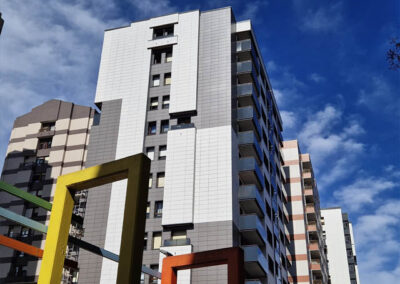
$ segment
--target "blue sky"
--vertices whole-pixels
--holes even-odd
[[[361,280],[363,284],[384,283],[396,283],[400,277],[400,154],[399,150],[400,116],[400,71],[389,70],[385,55],[390,39],[400,31],[400,2],[395,0],[379,1],[302,1],[223,1],[219,0],[191,3],[183,1],[158,0],[153,2],[148,0],[113,1],[109,0],[53,1],[1,0],[0,7],[5,23],[0,40],[0,161],[4,159],[7,143],[15,117],[29,111],[33,107],[53,97],[92,106],[96,83],[104,29],[125,25],[132,21],[176,11],[195,9],[204,10],[231,5],[238,20],[251,17],[284,122],[284,138],[289,139],[298,138],[303,152],[310,152],[315,169],[322,206],[342,206],[354,223]]]

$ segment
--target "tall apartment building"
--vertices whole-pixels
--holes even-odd
[[[328,250],[329,271],[331,278],[331,284],[360,284],[357,264],[357,260],[352,225],[348,218],[348,214],[342,212],[341,208],[337,207],[335,208],[327,208],[321,210],[321,214],[324,219],[323,229],[326,235],[326,243]]]
[[[90,130],[95,112],[92,108],[58,100],[50,100],[35,108],[30,112],[17,118],[13,126],[2,173],[1,180],[42,198],[52,202],[57,176],[82,169],[85,163]],[[36,258],[0,245],[0,283],[36,283],[38,276],[41,262]],[[49,213],[41,208],[36,207],[4,192],[0,191],[0,206],[16,213],[48,225]],[[42,234],[1,219],[0,224],[0,234],[8,236],[43,249],[45,236]],[[78,237],[82,234],[81,228],[85,210],[85,192],[76,196],[76,205],[74,209],[73,224],[70,233]],[[64,271],[64,283],[72,283],[76,272],[76,263],[78,255],[78,249],[69,246],[66,257],[70,260],[71,267],[66,267]]]
[[[285,175],[281,167],[282,123],[265,68],[250,21],[236,22],[231,7],[202,12],[196,11],[177,13],[132,23],[128,26],[105,31],[95,102],[101,110],[100,123],[92,127],[87,164],[92,165],[144,152],[152,159],[143,261],[144,265],[161,271],[162,250],[174,255],[235,246],[240,246],[244,249],[246,279],[251,283],[288,283],[286,248],[288,244],[285,232],[287,221],[284,204],[287,200],[284,185]],[[84,223],[85,240],[115,253],[119,253],[126,182],[120,181],[89,192]],[[79,255],[79,283],[114,283],[118,264],[83,251]],[[227,283],[226,266],[179,271],[179,283]],[[157,279],[145,276],[142,283],[157,283]]]
[[[291,242],[288,252],[288,257],[291,262],[291,266],[289,269],[289,279],[290,283],[305,283],[324,284],[328,283],[329,279],[327,259],[327,251],[322,227],[323,221],[321,217],[320,203],[317,185],[314,176],[310,155],[301,153],[297,140],[283,141],[282,156],[283,154],[285,174],[287,178],[286,189],[289,201],[288,206],[290,222],[288,228]]]

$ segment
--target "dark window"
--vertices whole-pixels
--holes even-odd
[[[166,50],[165,58],[165,62],[172,62],[172,47]]]
[[[157,110],[158,108],[158,97],[154,97],[150,99],[150,103],[149,110]]]
[[[156,186],[157,188],[164,187],[165,177],[165,173],[163,172],[159,173],[157,173],[157,182]]]
[[[40,131],[40,132],[49,131],[55,130],[55,122],[45,122],[47,123],[42,123],[42,125]]]
[[[274,262],[270,256],[268,256],[268,266],[271,273],[274,273]]]
[[[153,62],[151,63],[156,64],[160,64],[162,60],[162,50],[153,50]]]
[[[52,138],[42,138],[44,139],[39,139],[38,147],[39,151],[41,149],[47,149],[51,148],[52,140]]]
[[[160,133],[167,133],[169,129],[169,120],[162,120],[161,123],[161,129]]]
[[[155,204],[154,213],[154,217],[156,218],[160,218],[162,217],[163,201],[156,201]]]
[[[162,108],[164,109],[168,109],[169,107],[170,100],[170,96],[168,94],[167,96],[163,96],[162,101]]]
[[[153,33],[153,39],[163,38],[164,37],[173,36],[174,32],[174,25],[170,25],[168,26],[161,27],[157,28],[154,28]]]
[[[159,146],[159,160],[165,160],[166,158],[167,146],[165,145],[161,145],[163,146]]]
[[[150,214],[150,202],[147,202],[146,213],[146,218],[149,218]]]
[[[152,87],[155,87],[160,86],[160,75],[153,75],[152,78]]]
[[[164,76],[164,85],[170,85],[171,83],[171,73],[166,73]]]
[[[177,119],[177,123],[178,125],[181,124],[190,124],[191,122],[191,117],[182,117]]]
[[[147,135],[155,135],[156,133],[156,123],[155,121],[153,122],[149,122],[148,125]]]

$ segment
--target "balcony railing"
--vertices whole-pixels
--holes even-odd
[[[171,240],[173,239],[168,240],[164,240],[164,246],[179,246],[190,245],[191,243],[190,239],[189,238],[185,238],[183,239],[179,239]]]
[[[255,107],[259,115],[261,114],[261,107],[258,100],[258,94],[255,88],[254,87],[253,83],[248,83],[244,84],[240,84],[236,85],[236,92],[240,107],[242,107],[252,105]]]
[[[260,139],[262,136],[262,132],[261,127],[258,120],[256,111],[251,107],[243,107],[237,109],[237,116],[239,127],[239,131],[256,131],[257,134]]]
[[[264,181],[263,176],[255,158],[249,157],[247,158],[241,158],[239,161],[239,174],[241,181],[245,184],[255,184],[261,190],[264,186]]]
[[[241,132],[238,134],[238,138],[239,150],[241,154],[242,157],[245,157],[252,156],[258,159],[258,160],[260,164],[263,160],[263,156],[261,148],[257,140],[257,138],[255,134],[251,131],[246,131],[248,132]]]

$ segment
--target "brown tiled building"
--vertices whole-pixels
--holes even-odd
[[[32,111],[16,119],[12,130],[2,173],[1,180],[52,202],[57,176],[82,169],[85,164],[91,126],[96,112],[92,108],[58,100],[50,100],[39,106],[32,109]],[[35,258],[2,246],[0,246],[0,283],[36,283],[41,263]],[[49,215],[45,210],[31,205],[4,192],[0,192],[0,206],[19,214],[48,225]],[[44,249],[45,235],[0,219],[0,234],[8,236]],[[82,233],[82,222],[85,212],[85,191],[75,198],[76,202],[71,233],[79,237]],[[75,272],[73,268],[74,261],[72,267],[64,270],[64,283],[72,283]],[[68,247],[67,258],[77,262],[78,251],[72,247]]]
[[[315,180],[310,155],[301,153],[299,147],[297,140],[283,141],[283,146],[282,153],[284,161],[284,168],[287,179],[285,187],[288,194],[289,203],[288,204],[289,217],[290,221],[288,226],[290,242],[288,257],[291,261],[291,266],[289,270],[289,283],[308,283],[321,284],[329,283],[329,278],[327,260],[327,252],[322,228],[323,220],[321,216],[318,189]]]

